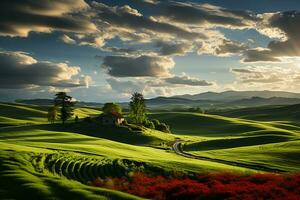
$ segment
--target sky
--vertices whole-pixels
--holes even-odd
[[[195,94],[208,91],[220,92],[230,90],[244,91],[251,90],[268,90],[300,92],[300,2],[296,0],[254,0],[250,1],[230,0],[192,0],[188,1],[176,0],[119,0],[0,0],[0,101],[12,101],[19,99],[52,98],[59,91],[67,92],[77,100],[93,102],[128,101],[133,92],[142,92],[147,99],[159,96],[171,96],[185,94]]]

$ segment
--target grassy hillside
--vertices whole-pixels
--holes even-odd
[[[290,124],[282,122],[271,121],[265,122],[258,121],[239,118],[227,117],[219,115],[207,114],[192,113],[176,112],[168,112],[166,113],[154,113],[149,116],[160,120],[170,125],[173,133],[181,135],[181,134],[190,135],[204,136],[208,137],[227,136],[234,136],[252,134],[256,134],[269,132],[288,135],[294,135],[295,131],[285,129],[285,126],[291,128]],[[294,129],[298,130],[299,128],[295,126]]]
[[[181,171],[187,173],[197,172],[228,171],[249,172],[253,170],[234,166],[214,162],[191,159],[183,157],[172,152],[165,146],[177,139],[196,141],[202,137],[194,136],[169,134],[144,128],[140,131],[130,131],[120,128],[102,127],[84,122],[77,123],[69,123],[64,126],[57,124],[49,125],[45,119],[47,107],[30,106],[21,104],[1,104],[2,127],[0,129],[0,199],[12,198],[17,199],[29,198],[34,199],[47,199],[51,198],[64,199],[137,199],[137,197],[119,192],[91,187],[87,183],[97,177],[116,176],[126,176],[133,171],[140,170],[149,173],[169,173],[173,171]],[[91,108],[79,108],[75,111],[81,118],[90,115],[97,115],[101,111]]]
[[[49,106],[39,106],[23,104],[15,103],[0,103],[0,127],[11,125],[21,125],[28,124],[26,125],[35,124],[47,123],[47,119],[46,117]],[[74,111],[74,116],[77,116],[76,115],[80,118],[82,118],[90,116],[94,116],[100,114],[101,112],[99,109],[91,107],[79,107],[81,108],[76,108]]]
[[[203,156],[231,161],[237,161],[243,163],[247,163],[275,168],[286,171],[299,171],[300,163],[298,159],[300,153],[299,142],[300,131],[296,117],[298,113],[297,109],[298,105],[293,106],[265,108],[266,107],[259,108],[230,110],[221,112],[227,117],[221,115],[211,114],[183,113],[156,113],[151,115],[151,117],[160,119],[170,125],[173,133],[194,136],[198,138],[198,142],[190,141],[186,141],[183,150],[193,154]],[[259,119],[258,115],[262,116],[265,112],[263,121],[253,119]],[[271,117],[272,112],[274,115],[274,122]],[[286,121],[277,121],[279,118]],[[280,108],[283,108],[281,113]],[[244,116],[247,112],[247,117]]]
[[[0,165],[1,171],[0,175],[2,192],[1,190],[0,198],[9,197],[14,197],[20,200],[24,194],[29,198],[47,199],[49,196],[61,199],[99,199],[103,197],[111,199],[136,199],[133,196],[117,192],[90,187],[85,184],[93,180],[97,177],[114,176],[123,176],[134,170],[164,171],[180,170],[193,172],[222,171],[234,170],[239,171],[248,171],[250,170],[206,161],[191,160],[167,151],[155,148],[131,145],[69,132],[62,132],[48,131],[34,127],[23,130],[19,126],[18,128],[10,127],[1,129],[0,150]],[[20,195],[19,191],[16,186],[24,192]],[[19,192],[15,193],[17,189]]]
[[[224,116],[233,117],[237,117],[241,118],[258,120],[271,121],[285,121],[294,123],[298,123],[300,120],[300,104],[294,104],[296,105],[280,106],[265,106],[253,108],[249,108],[233,109],[214,111],[210,113],[215,114],[216,114]]]
[[[299,136],[300,132],[297,122],[297,106],[289,107],[256,108],[245,110],[228,110],[218,114],[207,114],[176,112],[166,112],[149,114],[149,118],[155,118],[170,125],[173,134],[164,133],[146,128],[140,128],[136,130],[125,127],[103,127],[96,123],[86,122],[73,123],[73,119],[64,126],[60,124],[48,124],[46,120],[47,106],[39,106],[20,104],[10,104],[2,103],[0,106],[1,110],[0,145],[0,199],[10,198],[23,199],[24,195],[32,199],[48,199],[52,197],[60,199],[138,199],[138,197],[106,189],[92,187],[87,185],[97,177],[118,176],[127,176],[134,171],[143,171],[147,173],[169,174],[174,171],[181,171],[187,173],[198,173],[222,171],[230,171],[248,173],[255,170],[244,167],[239,167],[214,161],[192,159],[176,154],[170,149],[170,145],[176,140],[185,141],[183,147],[184,151],[197,155],[224,160],[267,167],[290,172],[299,171],[299,161],[300,151]],[[75,114],[82,118],[89,116],[95,116],[101,113],[100,109],[89,107],[76,108]],[[259,120],[263,113],[265,117],[263,121]],[[272,121],[271,114],[276,114]]]

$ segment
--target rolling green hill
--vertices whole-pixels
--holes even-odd
[[[298,123],[300,120],[300,104],[294,104],[296,105],[278,106],[265,106],[253,108],[230,109],[228,109],[214,111],[210,113],[214,114],[231,117],[235,117],[249,119],[268,121],[285,121],[294,123]]]
[[[13,125],[24,125],[47,123],[47,119],[46,117],[49,106],[41,106],[31,105],[16,103],[0,103],[0,127],[2,126]],[[91,107],[79,107],[74,110],[74,116],[78,115],[79,118],[83,118],[85,117],[98,115],[102,112],[99,109]]]
[[[229,117],[213,114],[181,113],[177,112],[163,113],[157,113],[151,114],[151,118],[156,118],[170,125],[172,132],[181,135],[190,135],[198,137],[198,142],[186,141],[183,150],[193,154],[203,156],[231,161],[237,161],[243,163],[247,163],[264,166],[268,166],[282,170],[289,171],[299,171],[300,164],[298,157],[300,154],[300,128],[297,124],[298,105],[292,106],[279,106],[230,110],[224,111],[219,113]],[[259,118],[264,115],[264,121],[254,120]],[[274,122],[272,119],[272,112],[274,115]],[[284,121],[276,121],[278,120],[286,120]],[[244,116],[247,112],[247,117]]]
[[[25,196],[32,199],[47,199],[51,198],[64,199],[138,199],[138,197],[106,189],[91,187],[87,183],[97,177],[116,176],[125,176],[133,171],[140,170],[152,173],[167,174],[174,171],[181,171],[187,173],[200,173],[222,171],[232,171],[244,173],[255,171],[249,168],[205,160],[193,159],[176,154],[171,150],[170,145],[176,140],[184,141],[183,151],[198,155],[230,161],[253,164],[290,172],[299,171],[300,164],[298,160],[300,154],[299,143],[299,129],[296,116],[290,115],[283,121],[278,121],[276,116],[271,120],[271,113],[286,115],[291,108],[272,107],[272,111],[266,112],[265,107],[244,110],[228,110],[222,114],[207,114],[176,112],[165,112],[148,114],[150,118],[155,118],[170,125],[173,134],[164,133],[146,128],[134,130],[123,127],[102,127],[96,123],[82,122],[76,123],[72,120],[64,126],[60,124],[48,124],[45,117],[48,107],[20,104],[13,104],[1,103],[0,108],[0,117],[1,121],[0,134],[0,199],[10,198],[21,199]],[[98,109],[90,107],[76,108],[75,114],[82,118],[89,116],[96,116],[102,112]],[[255,114],[264,113],[269,116],[262,122]],[[248,113],[247,118],[244,113]],[[296,106],[294,110],[296,114]]]

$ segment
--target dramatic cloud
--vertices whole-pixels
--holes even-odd
[[[190,77],[186,75],[182,75],[184,76],[175,76],[168,78],[164,79],[166,83],[174,84],[179,85],[197,86],[210,86],[214,84],[209,82],[208,82],[205,80],[198,80],[200,79]]]
[[[156,10],[155,16],[159,19],[163,21],[170,21],[184,24],[202,26],[219,26],[231,28],[246,28],[253,27],[257,19],[256,15],[248,11],[241,11],[231,10],[210,4],[203,4],[187,2],[163,1],[157,1],[154,3],[144,2],[144,6],[146,6]]]
[[[29,88],[42,86],[63,87],[76,87],[86,85],[86,83],[92,81],[84,76],[83,76],[78,79],[73,79],[74,76],[79,75],[80,68],[75,66],[69,66],[64,63],[55,63],[43,61],[37,61],[32,57],[24,53],[20,52],[0,52],[0,88]]]
[[[249,48],[247,45],[239,42],[238,41],[230,40],[219,34],[219,36],[218,36],[218,32],[214,32],[216,33],[210,33],[213,34],[208,40],[202,42],[200,46],[197,50],[198,54],[208,54],[218,56],[224,56],[239,55]],[[216,37],[212,36],[214,35],[219,37]]]
[[[0,0],[0,35],[11,36],[19,36],[26,37],[30,31],[41,32],[50,32],[54,30],[77,32],[90,32],[95,30],[96,28],[94,24],[90,22],[88,18],[82,15],[79,16],[78,12],[88,8],[88,4],[86,4],[84,0],[41,0],[37,1],[27,0]]]
[[[101,24],[105,23],[119,28],[120,30],[121,28],[142,32],[154,32],[162,34],[168,34],[177,37],[187,39],[194,39],[202,37],[206,37],[203,34],[192,32],[177,26],[174,26],[168,23],[159,22],[151,18],[143,16],[138,10],[132,8],[128,5],[122,6],[117,6],[111,7],[104,4],[103,3],[93,2],[91,5],[95,13],[96,23]]]
[[[174,67],[175,63],[172,59],[168,57],[156,56],[143,55],[143,56],[134,57],[120,56],[106,56],[103,61],[102,66],[107,71],[109,75],[117,77],[143,77],[147,76],[154,77],[163,77],[170,76],[169,70]]]
[[[261,15],[262,18],[264,18],[263,22],[258,29],[261,33],[265,34],[271,38],[278,38],[279,40],[272,41],[268,44],[267,49],[263,51],[258,49],[259,50],[253,50],[246,52],[246,57],[244,60],[245,62],[268,61],[276,62],[280,61],[279,57],[295,57],[300,56],[300,25],[299,27],[300,21],[300,12],[296,11],[287,11],[285,12],[269,13]]]

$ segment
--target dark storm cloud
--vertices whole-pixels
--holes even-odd
[[[201,80],[194,78],[192,78],[186,75],[182,75],[184,76],[175,76],[168,78],[164,79],[166,83],[174,84],[179,85],[197,86],[210,86],[214,84],[209,82],[208,82],[205,80]]]
[[[103,61],[102,66],[107,72],[109,75],[117,77],[143,77],[147,76],[158,77],[162,77],[169,76],[169,70],[174,66],[174,62],[171,58],[159,56],[142,55],[137,57],[117,56],[106,56]]]
[[[36,60],[30,56],[26,54],[19,52],[0,52],[0,88],[24,88],[40,86],[66,87],[73,87],[82,86],[82,83],[78,80],[76,81],[72,80],[72,76],[78,75],[80,68],[78,67],[71,67],[64,63],[41,62]]]
[[[74,32],[86,32],[93,31],[95,27],[87,18],[81,15],[79,17],[78,11],[83,10],[89,6],[82,0],[40,0],[36,1],[28,0],[0,0],[0,35],[19,36],[27,36],[29,32],[33,31],[40,32],[49,32],[53,30],[69,31]]]

